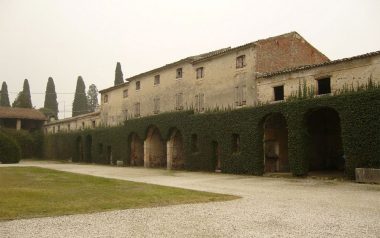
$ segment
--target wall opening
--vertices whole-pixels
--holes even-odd
[[[132,134],[132,135],[130,138],[130,165],[133,166],[144,166],[144,151],[143,142],[139,137],[137,134]]]
[[[334,109],[328,108],[322,108],[309,112],[306,116],[306,124],[308,132],[311,138],[310,153],[310,164],[309,169],[310,171],[323,170],[344,170],[344,160],[343,158],[344,154],[342,145],[341,130],[339,114]]]
[[[86,137],[85,148],[85,154],[86,162],[91,163],[92,163],[92,137],[91,135],[87,135]]]
[[[263,125],[264,129],[263,141],[264,143],[264,172],[289,172],[288,147],[288,132],[286,119],[283,115],[279,113],[275,113],[270,115],[266,117]]]
[[[107,146],[107,160],[108,164],[112,164],[111,165],[113,164],[112,153],[112,147],[111,146]]]
[[[76,146],[77,158],[78,160],[76,161],[80,162],[84,161],[84,155],[83,146],[82,139],[81,137],[77,137],[76,142]]]
[[[239,153],[240,151],[240,135],[238,134],[232,134],[232,148],[231,148],[233,153]]]
[[[149,128],[148,132],[147,137],[144,143],[144,157],[145,167],[166,167],[167,165],[165,149],[162,137],[158,128],[153,126]]]
[[[197,134],[192,134],[191,137],[191,150],[194,154],[195,153],[199,151],[198,144],[198,138]]]
[[[318,84],[318,95],[329,94],[331,93],[331,82],[330,78],[322,78],[324,79],[319,79],[317,80]]]
[[[167,143],[167,163],[168,161],[167,168],[170,169],[184,169],[185,159],[184,160],[183,146],[183,142],[182,135],[178,129],[173,129],[170,135],[170,137]]]
[[[218,142],[216,141],[212,141],[211,144],[212,159],[213,167],[215,170],[215,172],[221,172],[221,168],[220,147]]]

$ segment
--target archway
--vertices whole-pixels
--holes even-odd
[[[275,113],[267,116],[263,123],[264,134],[263,132],[264,154],[264,172],[289,172],[288,147],[288,134],[287,123],[285,117],[280,113]]]
[[[344,166],[343,151],[341,135],[341,130],[339,114],[334,109],[325,107],[326,108],[321,108],[315,109],[306,114],[306,124],[308,132],[310,136],[310,151],[309,156],[310,160],[309,171],[324,170],[343,170]]]
[[[144,166],[144,151],[143,142],[139,137],[137,134],[133,133],[130,138],[130,165],[133,166]]]
[[[211,148],[212,156],[211,154],[212,161],[212,165],[215,170],[215,172],[221,172],[221,165],[220,150],[219,143],[216,141],[212,141],[211,144]]]
[[[76,143],[76,148],[77,162],[80,162],[84,161],[84,154],[83,147],[82,138],[80,135],[78,138],[77,136]]]
[[[85,146],[85,154],[86,162],[91,163],[92,161],[92,137],[91,135],[87,135],[86,137]]]
[[[148,131],[147,136],[145,141],[144,142],[144,163],[145,167],[166,167],[167,163],[166,160],[166,156],[165,149],[162,137],[158,128],[154,126],[153,126],[148,129]]]
[[[173,129],[170,134],[170,138],[167,142],[167,168],[170,169],[183,169],[184,167],[184,162],[185,162],[183,154],[183,141],[182,136],[179,130],[177,129]]]

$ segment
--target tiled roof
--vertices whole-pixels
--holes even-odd
[[[374,51],[376,52],[372,52],[347,58],[338,59],[338,60],[329,61],[322,63],[316,64],[306,65],[295,67],[273,72],[266,72],[261,74],[258,78],[267,78],[273,76],[282,74],[295,72],[319,67],[336,64],[343,62],[346,62],[354,60],[359,59],[365,58],[373,56],[380,55],[380,51]]]
[[[1,107],[0,108],[0,118],[17,119],[27,119],[44,121],[47,119],[46,118],[44,114],[38,110],[34,109],[24,108]]]

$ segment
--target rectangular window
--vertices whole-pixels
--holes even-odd
[[[183,94],[181,93],[177,93],[175,96],[175,109],[178,110],[183,110]]]
[[[280,101],[284,100],[284,86],[282,85],[280,86],[278,86],[274,87],[274,101]]]
[[[128,96],[128,89],[124,89],[126,90],[123,90],[123,98],[127,98]]]
[[[70,131],[71,127],[70,129],[70,124],[68,124],[68,131]]]
[[[317,80],[318,82],[318,95],[326,94],[330,94],[331,92],[331,82],[330,78],[325,78]]]
[[[177,68],[176,71],[176,79],[178,79],[182,78],[183,73],[182,68]]]
[[[141,88],[141,82],[140,81],[136,81],[136,90],[140,90]]]
[[[200,67],[196,69],[196,78],[199,79],[204,77],[204,68],[202,67]]]
[[[154,111],[153,109],[154,114],[158,114],[160,111],[160,98],[154,98]]]
[[[104,96],[104,100],[103,101],[104,103],[108,103],[108,95],[106,93]]]
[[[58,130],[56,131],[60,132],[60,125],[58,125]]]
[[[243,86],[239,86],[235,87],[235,105],[238,106],[242,106],[246,105],[246,93],[246,85],[241,85]]]
[[[245,55],[242,55],[236,58],[236,68],[241,68],[245,67],[246,63],[245,65]]]
[[[160,75],[156,75],[154,78],[154,85],[159,85],[160,83]]]
[[[140,103],[138,102],[139,103],[135,103],[134,106],[134,116],[136,117],[140,117]]]
[[[92,122],[92,128],[95,128],[96,126],[96,121],[94,119]]]
[[[203,112],[205,110],[204,101],[204,94],[202,93],[195,95],[195,111],[198,112]]]

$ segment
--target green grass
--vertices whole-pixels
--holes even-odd
[[[37,217],[54,216],[71,214],[88,213],[112,210],[134,208],[153,207],[187,203],[200,203],[205,202],[230,200],[239,198],[235,196],[211,193],[141,183],[96,177],[33,167],[4,167],[0,169],[0,220],[6,220]]]

